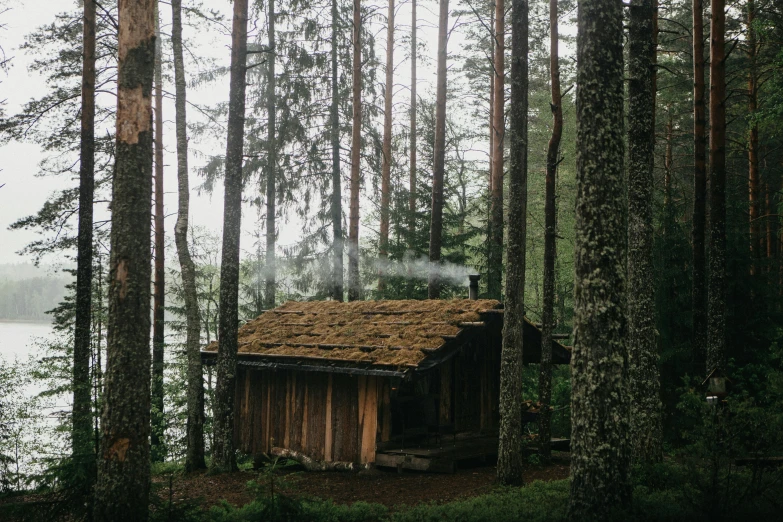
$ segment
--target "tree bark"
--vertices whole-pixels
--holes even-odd
[[[389,217],[390,194],[392,122],[393,75],[394,23],[394,0],[389,0],[387,20],[386,80],[385,89],[383,150],[380,225],[379,255],[382,268],[383,262],[388,257],[389,239]],[[383,268],[379,274],[378,289],[379,295],[382,299],[385,286]]]
[[[539,399],[541,406],[539,417],[539,453],[547,461],[551,455],[550,445],[551,435],[551,413],[549,409],[551,401],[552,371],[552,337],[554,326],[555,272],[556,246],[556,201],[555,196],[559,146],[561,140],[563,123],[559,65],[558,0],[549,0],[550,31],[550,61],[551,107],[553,115],[552,135],[548,143],[545,186],[545,219],[542,330],[542,340],[539,385]]]
[[[236,372],[239,272],[242,190],[243,186],[242,173],[244,134],[247,42],[248,0],[234,0],[231,57],[231,64],[225,180],[223,237],[220,288],[219,344],[217,362],[217,375],[214,411],[214,443],[211,469],[220,472],[235,471],[236,465],[233,435],[234,429],[234,400]]]
[[[339,15],[337,5],[337,0],[332,0],[331,9],[332,22],[331,43],[331,100],[330,115],[332,159],[332,185],[331,214],[333,230],[333,251],[332,298],[337,301],[342,302],[344,298],[343,280],[344,274],[343,266],[344,246],[342,227],[342,203],[340,157],[339,99],[338,82],[337,32],[339,27]]]
[[[495,15],[493,78],[492,114],[491,171],[490,218],[488,230],[488,277],[487,284],[489,298],[500,299],[502,292],[504,218],[503,213],[503,175],[504,163],[503,159],[505,123],[504,59],[505,53],[505,13],[504,0],[495,0]]]
[[[758,151],[759,143],[759,133],[758,124],[752,119],[757,111],[758,101],[758,77],[756,68],[757,40],[754,26],[755,16],[755,0],[747,0],[747,39],[749,66],[748,79],[748,110],[751,121],[748,136],[749,223],[750,231],[751,275],[758,273],[758,264],[763,252],[760,216],[760,205],[761,207]]]
[[[710,201],[709,222],[709,256],[707,332],[707,361],[706,372],[723,365],[725,360],[727,307],[726,300],[726,201],[725,114],[725,9],[724,0],[711,0],[710,55],[710,85],[709,180]]]
[[[266,278],[264,307],[268,310],[274,309],[276,300],[276,257],[275,253],[276,237],[276,187],[277,165],[276,118],[276,78],[275,63],[277,54],[276,50],[275,29],[275,0],[268,0],[268,46],[269,52],[267,58],[269,65],[269,73],[267,91],[268,137],[266,203],[266,265],[265,270]]]
[[[449,16],[448,0],[440,0],[439,9],[439,23],[437,65],[435,122],[435,136],[434,145],[432,193],[429,256],[429,260],[431,265],[428,280],[428,299],[439,299],[441,285],[438,272],[435,266],[440,263],[441,253],[443,223],[442,219],[444,199],[443,190],[445,167],[445,148],[446,98],[448,24]]]
[[[653,0],[632,0],[630,7],[629,32],[629,97],[628,134],[629,156],[628,187],[628,339],[629,371],[631,386],[631,421],[632,459],[638,463],[652,463],[662,459],[662,438],[660,384],[656,336],[653,270],[653,215],[652,202],[654,154],[654,64],[655,60]]]
[[[704,55],[703,0],[693,0],[693,68],[694,72],[693,107],[694,130],[693,135],[694,165],[694,199],[692,231],[692,261],[693,267],[692,280],[692,353],[698,369],[704,365],[707,341],[707,303],[706,258],[705,254],[707,181],[706,170],[706,147]]]
[[[348,253],[349,266],[348,271],[348,300],[353,301],[361,298],[361,284],[359,270],[359,207],[361,172],[360,168],[361,146],[361,91],[362,87],[361,66],[361,13],[360,0],[353,0],[353,43],[352,100],[353,104],[351,163],[350,203]]]
[[[414,247],[416,228],[416,213],[417,207],[416,203],[417,183],[417,101],[417,20],[416,0],[411,0],[412,4],[411,31],[411,93],[410,104],[411,108],[410,119],[410,149],[409,198],[408,202],[409,210],[408,237],[408,248],[412,251]]]
[[[147,520],[149,512],[150,466],[150,319],[151,251],[150,247],[152,180],[152,89],[155,49],[155,2],[151,0],[119,0],[118,72],[116,144],[116,157],[112,201],[111,247],[106,382],[101,427],[101,456],[95,493],[94,519],[98,521]]]
[[[154,286],[153,311],[152,390],[151,388],[152,404],[151,450],[153,462],[162,462],[165,458],[164,436],[165,424],[163,415],[164,401],[163,375],[164,371],[165,311],[165,251],[163,157],[162,76],[162,63],[158,8],[156,3],[156,30],[154,94],[155,98],[154,121],[155,126],[154,143],[155,180],[154,191],[155,216],[154,221]]]
[[[189,208],[188,147],[186,108],[186,80],[184,66],[182,35],[182,0],[172,0],[172,41],[175,81],[175,122],[177,157],[178,191],[178,214],[175,229],[175,241],[181,272],[186,322],[187,392],[186,452],[185,468],[187,472],[206,468],[204,456],[204,396],[202,364],[200,354],[200,317],[198,304],[195,265],[190,254],[188,242]]]
[[[527,130],[528,94],[528,0],[512,0],[512,46],[510,126],[511,130],[509,184],[509,233],[507,249],[508,268],[505,295],[505,307],[500,374],[500,423],[497,471],[499,482],[509,485],[523,483],[522,381],[523,330],[524,322],[525,254],[527,203],[527,156],[528,134]],[[497,52],[504,52],[501,46]]]
[[[579,3],[577,45],[577,194],[576,204],[574,342],[571,366],[572,391],[571,408],[571,488],[569,518],[575,520],[602,518],[613,509],[627,507],[631,499],[630,470],[628,359],[626,344],[626,308],[625,275],[626,271],[623,127],[623,7],[621,2],[605,0],[584,0]]]
[[[73,369],[72,453],[75,464],[87,475],[95,472],[88,470],[94,463],[91,403],[90,368],[91,325],[92,311],[93,237],[94,161],[95,150],[94,139],[96,69],[95,65],[96,29],[96,6],[94,0],[86,0],[84,4],[83,25],[83,55],[81,115],[79,208],[79,219],[77,245],[76,298]]]

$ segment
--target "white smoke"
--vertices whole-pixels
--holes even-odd
[[[428,280],[431,273],[437,274],[438,279],[442,282],[460,286],[468,286],[468,276],[477,272],[476,270],[465,266],[444,261],[440,262],[431,262],[426,256],[415,257],[408,251],[402,260],[398,261],[379,258],[372,259],[373,266],[378,273],[388,277],[397,277],[408,279]]]

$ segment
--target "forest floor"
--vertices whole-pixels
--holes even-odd
[[[496,469],[494,465],[464,466],[453,474],[441,474],[406,471],[400,474],[396,470],[374,469],[356,473],[346,472],[306,472],[290,467],[284,467],[271,474],[250,470],[218,475],[199,473],[188,475],[177,474],[172,476],[160,475],[154,478],[161,499],[166,503],[170,498],[175,505],[184,502],[194,503],[207,508],[224,500],[236,506],[241,506],[252,501],[254,497],[253,491],[248,486],[249,482],[258,481],[260,487],[294,497],[315,497],[341,504],[351,504],[359,501],[382,504],[388,507],[403,506],[412,506],[424,503],[442,503],[489,493],[496,484]],[[561,480],[569,477],[569,465],[568,454],[554,457],[549,465],[538,465],[528,464],[525,470],[525,482]]]

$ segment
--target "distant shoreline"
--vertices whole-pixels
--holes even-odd
[[[0,324],[17,323],[41,325],[53,326],[53,321],[40,320],[18,319],[10,319],[0,318]]]

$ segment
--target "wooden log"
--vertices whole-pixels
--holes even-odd
[[[557,334],[552,334],[552,339],[569,339],[571,336],[571,334],[565,333],[555,333]]]
[[[297,311],[277,310],[271,310],[272,313],[279,314],[285,314],[300,315],[304,315],[306,314],[302,311]]]
[[[362,466],[353,462],[337,461],[318,461],[301,452],[292,450],[287,448],[273,447],[270,454],[278,457],[291,459],[297,461],[308,471],[357,471],[365,468],[367,466]]]
[[[485,327],[486,323],[482,321],[478,322],[462,322],[458,323],[459,328],[460,327]]]
[[[453,420],[452,413],[452,398],[453,360],[448,360],[440,366],[440,374],[439,421],[441,425],[447,425],[451,424]]]
[[[358,407],[359,423],[360,445],[360,463],[364,464],[371,463],[375,461],[378,413],[378,386],[376,377],[372,376],[358,376]]]
[[[326,394],[326,409],[325,418],[326,416],[325,429],[324,460],[330,463],[333,459],[333,437],[332,414],[333,374],[329,373]]]

